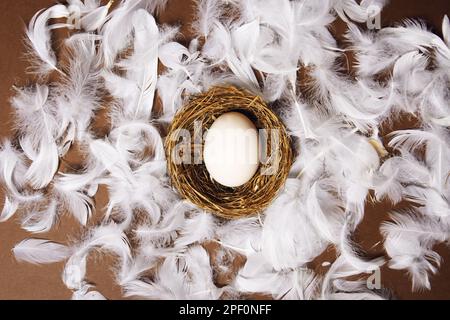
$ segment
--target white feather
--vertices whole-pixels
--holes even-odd
[[[268,263],[272,265],[275,270],[279,271],[284,269],[295,268],[302,266],[313,259],[316,255],[326,249],[327,244],[312,224],[306,212],[307,209],[302,202],[300,190],[300,183],[294,179],[288,179],[285,186],[286,190],[278,197],[270,208],[266,212],[262,233],[262,252]],[[283,230],[282,234],[278,230]]]
[[[257,217],[252,217],[250,218],[243,218],[238,220],[225,223],[218,226],[215,231],[218,243],[225,248],[233,250],[240,254],[243,254],[247,256],[261,249],[261,234],[262,228],[260,221]]]
[[[358,4],[358,2],[353,0],[334,0],[334,8],[338,14],[340,18],[347,22],[349,22],[348,18],[357,22],[363,23],[367,21],[375,16],[380,13],[383,7],[387,0],[365,0]]]
[[[450,171],[450,146],[448,142],[449,136],[446,130],[433,129],[431,130],[403,130],[394,132],[391,134],[392,138],[389,145],[395,148],[411,152],[422,146],[426,146],[425,157],[424,156],[425,163],[430,170],[432,182],[431,180],[432,185],[440,191],[446,189],[448,172]]]
[[[106,250],[112,252],[118,256],[123,260],[126,260],[131,257],[131,254],[129,244],[127,238],[120,227],[113,223],[111,223],[106,225],[102,225],[92,230],[91,235],[84,241],[83,245],[79,247],[78,252],[87,252],[92,249],[97,248],[102,250]]]
[[[357,275],[361,273],[361,270],[355,269],[353,265],[348,262],[343,256],[339,256],[331,265],[324,277],[321,289],[321,299],[329,300],[331,299],[342,300],[347,299],[354,300],[352,299],[361,300],[378,300],[382,298],[377,294],[367,288],[367,281],[353,281],[347,280],[349,277]],[[373,270],[365,270],[369,272]]]
[[[259,23],[256,21],[240,26],[233,30],[228,30],[221,22],[216,22],[210,36],[205,43],[203,50],[203,54],[215,63],[221,63],[225,62],[229,68],[242,83],[254,90],[258,90],[259,85],[254,72],[251,67],[251,60],[255,49],[255,39],[257,39],[259,31]]]
[[[443,19],[442,27],[442,31],[444,40],[448,47],[450,47],[450,21],[447,15],[445,15]]]
[[[340,239],[340,243],[338,248],[341,254],[341,258],[349,265],[355,270],[355,274],[363,272],[368,272],[375,269],[380,267],[386,263],[384,257],[380,257],[369,259],[363,257],[357,244],[352,241],[350,237],[351,233],[355,228],[352,223],[347,221],[341,231]],[[348,220],[352,220],[350,217]]]
[[[78,220],[81,225],[86,225],[88,220],[91,216],[93,211],[94,205],[93,201],[87,195],[82,192],[76,190],[70,189],[64,189],[57,185],[54,185],[56,196],[60,198],[60,200],[69,210],[72,215]]]
[[[40,211],[37,209],[35,209],[26,215],[22,220],[22,228],[30,232],[35,233],[42,233],[50,231],[56,219],[58,214],[57,203],[55,199],[53,199],[49,203],[44,210]]]
[[[106,5],[97,7],[89,8],[86,14],[82,16],[78,22],[83,29],[87,31],[93,31],[97,30],[102,27],[105,22],[107,21],[109,9],[110,9],[113,2],[113,0],[110,0]]]
[[[392,222],[386,222],[381,226],[381,231],[385,238],[385,247],[388,254],[391,258],[389,265],[391,269],[406,269],[412,278],[412,287],[414,291],[423,288],[430,289],[429,274],[435,274],[440,264],[441,260],[440,256],[432,250],[434,244],[448,240],[450,235],[448,230],[445,229],[442,224],[433,219],[422,217],[414,212],[398,212],[391,215]]]
[[[66,259],[70,254],[70,250],[67,246],[46,240],[40,239],[25,239],[13,248],[13,252],[17,260],[31,263],[36,264],[46,264],[50,263],[59,262]]]
[[[127,78],[135,82],[137,96],[136,94],[132,109],[136,115],[142,115],[149,116],[153,106],[153,100],[155,92],[157,75],[157,65],[159,33],[154,18],[144,10],[139,10],[133,15],[134,45],[134,50],[133,55],[126,60],[122,60],[118,65],[127,71]]]
[[[107,300],[100,292],[93,290],[87,291],[90,289],[91,285],[86,284],[80,289],[74,292],[72,296],[72,300]]]
[[[32,162],[25,175],[25,179],[29,181],[33,188],[40,189],[47,186],[51,181],[57,170],[59,161],[58,154],[58,149],[55,141],[59,124],[55,114],[54,106],[48,102],[49,88],[46,86],[37,85],[34,89],[25,89],[18,91],[18,94],[13,98],[12,103],[16,113],[16,126],[21,129],[22,133],[19,142],[25,154]]]
[[[85,280],[87,257],[91,250],[103,250],[115,254],[120,260],[121,264],[127,264],[131,256],[128,240],[120,226],[114,223],[110,223],[101,225],[91,230],[83,242],[77,245],[72,248],[72,253],[65,266],[63,274],[63,281],[69,289],[80,290],[85,284]]]
[[[301,268],[277,272],[273,270],[261,254],[256,254],[248,256],[245,266],[239,272],[236,278],[234,285],[236,289],[242,292],[253,293],[260,293],[271,294],[274,299],[305,300],[309,300],[317,298],[319,283],[320,279],[311,271],[305,268]]]
[[[213,233],[214,222],[212,217],[209,213],[201,211],[195,211],[185,220],[185,224],[180,232],[180,236],[176,240],[174,246],[181,249],[191,244],[204,241],[209,239],[213,237],[214,231]]]
[[[151,283],[137,280],[128,283],[125,287],[126,296],[137,296],[141,298],[152,299],[188,299],[192,300],[211,299],[217,299],[220,297],[222,290],[217,288],[212,281],[212,272],[207,252],[201,246],[194,246],[182,255],[177,257],[173,256],[167,257],[157,272],[155,281]]]
[[[138,227],[135,231],[137,236],[141,241],[150,242],[157,247],[161,247],[170,245],[178,235],[178,231],[181,230],[184,225],[185,221],[185,216],[186,210],[191,210],[192,206],[183,201],[174,205],[172,209],[165,214],[161,222],[156,225],[142,225]]]
[[[326,189],[324,190],[320,183],[316,182],[311,187],[306,200],[306,211],[310,221],[316,230],[321,236],[321,237],[327,241],[335,244],[339,242],[339,231],[342,227],[344,223],[344,218],[345,216],[338,200],[331,195]],[[325,181],[324,185],[326,185]]]
[[[30,46],[33,49],[36,56],[40,61],[37,66],[38,71],[42,76],[53,70],[61,71],[57,68],[57,63],[55,55],[51,47],[51,36],[48,24],[49,19],[68,17],[69,13],[67,9],[64,5],[60,4],[52,7],[46,10],[38,12],[31,20],[26,34],[28,38]]]
[[[194,20],[193,27],[197,34],[206,38],[210,32],[215,23],[219,20],[221,12],[221,4],[219,1],[209,0],[196,0],[197,16]]]
[[[24,156],[20,153],[12,146],[10,140],[4,141],[0,150],[0,165],[1,173],[0,178],[5,186],[8,193],[11,197],[11,205],[15,202],[28,202],[37,201],[43,196],[39,193],[28,193],[25,189],[26,180],[24,178],[27,168],[25,164]],[[5,217],[3,213],[1,217]],[[6,197],[5,202],[6,204]]]
[[[58,168],[59,161],[58,154],[58,150],[54,141],[49,136],[47,141],[43,140],[38,144],[38,149],[33,150],[38,153],[32,159],[33,161],[26,174],[25,177],[35,189],[40,189],[46,187],[50,183]],[[21,147],[25,149],[29,148],[31,146],[31,142],[28,141],[26,137],[21,139]]]
[[[91,123],[94,116],[94,112],[100,108],[104,92],[102,80],[100,76],[101,57],[97,52],[95,38],[79,39],[71,37],[66,42],[69,54],[68,55],[69,60],[67,70],[67,76],[64,82],[60,83],[57,88],[58,94],[55,100],[56,107],[60,115],[60,122],[58,136],[63,138],[58,148],[61,150],[65,147],[70,147],[75,140],[82,141],[88,134],[88,128]],[[59,152],[64,156],[64,151]]]
[[[142,6],[142,0],[138,0],[136,1],[122,1],[119,6],[110,13],[107,18],[108,21],[103,25],[99,32],[102,37],[101,49],[104,62],[107,69],[113,68],[117,58],[117,55],[129,45],[132,29],[132,17],[136,9]]]
[[[15,214],[17,210],[19,205],[18,202],[14,201],[15,200],[10,200],[8,196],[5,196],[4,204],[0,216],[0,222],[5,222]]]

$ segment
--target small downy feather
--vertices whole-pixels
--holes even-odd
[[[20,142],[22,148],[27,149],[27,154],[31,159],[33,161],[26,174],[25,177],[35,189],[40,189],[46,187],[51,182],[57,170],[59,162],[58,154],[58,150],[54,140],[49,137],[45,142],[44,138],[39,144],[38,149],[32,149],[31,142],[25,137],[23,137]],[[38,152],[36,153],[31,153],[30,151]]]
[[[30,46],[34,52],[33,52],[40,61],[37,65],[38,74],[44,75],[53,70],[61,72],[57,67],[57,63],[55,55],[51,47],[51,36],[48,24],[49,19],[68,17],[69,13],[65,5],[58,4],[44,11],[38,12],[30,21],[28,29],[26,33],[29,41]]]
[[[56,86],[55,104],[58,111],[60,123],[58,129],[58,137],[60,137],[59,148],[61,156],[68,150],[75,140],[79,141],[86,138],[88,134],[88,127],[94,116],[94,112],[100,108],[103,92],[103,84],[100,74],[100,56],[96,50],[96,43],[95,38],[79,38],[71,37],[66,42],[69,62],[67,68],[67,76],[64,81]]]
[[[106,69],[109,69],[113,67],[116,61],[118,54],[129,45],[132,29],[132,18],[136,9],[142,7],[142,1],[122,1],[119,6],[110,13],[107,18],[108,21],[102,26],[99,33],[102,37],[101,50]]]
[[[2,145],[0,151],[0,163],[1,173],[0,177],[6,188],[14,197],[21,197],[21,195],[17,188],[16,184],[19,184],[19,189],[24,181],[15,181],[15,169],[21,165],[24,167],[23,162],[23,157],[16,149],[12,147],[10,140],[5,140]]]
[[[215,23],[219,19],[221,11],[221,6],[220,1],[210,0],[196,0],[197,12],[197,17],[198,18],[194,19],[193,28],[197,33],[199,35],[207,38],[212,28]]]
[[[58,262],[63,260],[67,258],[71,254],[71,250],[67,246],[54,242],[47,240],[30,238],[24,240],[18,244],[13,248],[13,252],[17,261],[22,261],[31,263],[36,264],[46,264]]]
[[[180,256],[181,270],[187,270],[190,275],[186,279],[189,292],[189,299],[218,299],[220,296],[223,290],[216,287],[213,281],[213,274],[210,262],[210,258],[208,253],[202,246],[198,245],[190,248]]]
[[[381,231],[385,238],[384,246],[391,259],[388,266],[393,269],[406,269],[412,278],[412,289],[415,291],[424,288],[430,289],[429,275],[436,273],[441,261],[439,254],[432,250],[434,245],[440,242],[447,241],[450,237],[449,231],[445,229],[443,224],[437,220],[422,216],[416,212],[395,212],[391,214],[392,222],[385,222],[381,227]]]
[[[447,15],[445,15],[443,20],[442,27],[443,37],[445,42],[450,49],[450,21]]]
[[[305,264],[310,261],[327,247],[327,242],[320,235],[314,227],[306,212],[306,208],[302,203],[299,180],[289,178],[286,182],[285,189],[267,210],[262,231],[262,252],[267,262],[271,264],[275,270],[279,271],[285,269],[296,268]]]
[[[361,273],[361,270],[354,268],[344,256],[339,256],[331,265],[328,271],[324,276],[321,289],[321,299],[329,300],[331,299],[342,300],[346,299],[355,300],[378,300],[383,298],[367,288],[367,281],[355,281],[345,280],[349,277],[357,275]],[[370,272],[373,270],[365,270]]]
[[[344,225],[341,230],[340,241],[339,245],[340,257],[350,266],[357,272],[355,273],[367,272],[380,267],[385,264],[385,260],[383,257],[379,257],[371,259],[368,259],[362,256],[358,245],[351,240],[351,230],[355,228],[350,226],[351,224],[347,221]]]
[[[137,237],[143,241],[151,241],[153,245],[157,247],[161,247],[169,245],[178,235],[178,231],[181,230],[184,225],[185,221],[185,214],[187,210],[191,210],[192,206],[184,201],[181,201],[173,206],[163,217],[161,222],[156,225],[140,225],[135,231]]]
[[[82,225],[86,225],[88,220],[91,216],[94,208],[94,204],[91,198],[81,191],[71,188],[67,184],[61,185],[56,182],[53,186],[54,193],[56,198],[60,199],[61,201],[72,214]]]
[[[26,182],[24,178],[27,168],[25,164],[24,157],[21,153],[12,146],[10,140],[5,140],[0,149],[0,179],[4,184],[6,188],[8,198],[5,198],[5,206],[1,217],[5,220],[7,215],[9,217],[13,214],[12,209],[18,205],[18,202],[31,202],[40,200],[43,194],[37,193],[29,194],[23,190]]]
[[[214,233],[213,229],[214,225],[214,221],[212,215],[206,212],[200,211],[195,211],[190,217],[185,220],[185,224],[180,232],[180,236],[176,239],[175,243],[175,247],[181,249],[191,244],[211,239]]]
[[[260,220],[258,217],[252,217],[250,218],[244,218],[234,221],[227,222],[216,227],[215,232],[218,243],[225,248],[230,249],[246,256],[260,249],[261,231],[262,230]]]
[[[288,269],[281,271],[276,271],[271,267],[260,253],[256,253],[247,257],[246,263],[237,276],[233,285],[238,291],[249,293],[262,293],[271,294],[274,299],[297,300],[311,300],[317,298],[319,284],[320,278],[316,277],[312,271],[305,268]]]
[[[119,65],[127,70],[127,78],[135,82],[137,87],[138,97],[134,107],[135,114],[149,116],[153,107],[153,101],[155,92],[157,77],[158,52],[159,40],[159,34],[155,19],[144,10],[138,10],[133,17],[133,27],[135,39],[134,42],[134,51],[132,56],[125,61],[121,61]]]
[[[2,211],[0,215],[0,222],[5,222],[15,214],[17,210],[19,205],[17,201],[12,200],[7,196],[5,196],[4,204],[3,207]]]
[[[256,20],[252,22],[241,26],[233,30],[229,30],[223,23],[216,22],[214,27],[203,48],[203,52],[204,56],[210,59],[214,63],[225,63],[238,79],[238,80],[254,90],[259,90],[259,85],[254,72],[251,67],[250,60],[255,49],[256,40],[259,32],[259,22]]]
[[[59,173],[55,180],[55,183],[59,188],[71,190],[82,190],[87,189],[92,192],[97,190],[98,183],[97,180],[101,175],[104,170],[103,164],[97,162],[90,153],[87,160],[87,163],[81,172],[76,174],[74,173]],[[95,193],[93,194],[88,192],[89,196],[93,196]]]
[[[133,52],[129,57],[118,62],[117,66],[125,71],[125,78],[109,72],[104,72],[107,88],[116,96],[120,97],[123,105],[122,112],[129,117],[148,119],[152,111],[157,79],[158,53],[158,48],[161,42],[159,31],[154,18],[147,11],[140,9],[133,13],[131,27],[134,33]]]
[[[73,293],[72,298],[72,300],[108,300],[99,292],[94,290],[90,290],[92,287],[92,285],[86,284],[84,284],[83,287]]]
[[[420,205],[422,209],[422,213],[428,216],[433,217],[439,217],[443,219],[450,217],[450,204],[445,194],[440,193],[437,187],[427,187],[419,185],[411,185],[405,187],[405,198],[411,202]]]
[[[16,127],[21,129],[22,136],[19,139],[20,145],[25,154],[32,162],[25,175],[25,179],[29,181],[31,185],[34,189],[40,189],[47,186],[51,181],[57,170],[59,162],[58,149],[55,140],[56,133],[59,123],[55,116],[53,106],[48,102],[49,94],[49,90],[48,86],[42,85],[38,85],[34,88],[29,88],[18,90],[17,94],[12,100],[12,104],[15,109],[16,117]]]
[[[100,29],[106,21],[108,17],[108,13],[114,1],[115,0],[110,0],[106,5],[97,7],[96,9],[87,10],[87,13],[82,16],[78,22],[81,27],[82,28],[87,31],[94,31]]]
[[[389,145],[400,150],[411,152],[422,146],[426,146],[425,156],[424,159],[427,166],[430,170],[433,186],[444,193],[445,187],[447,183],[447,176],[450,169],[450,145],[448,142],[450,136],[446,130],[434,129],[428,130],[401,130],[391,133],[392,138]]]
[[[154,282],[149,283],[139,280],[132,281],[126,284],[126,296],[137,296],[141,298],[152,299],[180,299],[191,300],[218,299],[223,290],[216,287],[213,282],[212,273],[208,254],[204,248],[200,246],[193,246],[180,256],[168,256],[158,270]]]
[[[323,239],[335,244],[339,242],[339,229],[344,225],[344,213],[340,205],[339,200],[333,197],[326,189],[321,186],[320,182],[315,182],[311,187],[311,188],[306,199],[306,211],[311,223]]]
[[[341,19],[348,23],[349,22],[348,18],[354,21],[362,23],[365,22],[379,14],[387,0],[365,0],[358,4],[358,2],[354,0],[334,0],[335,4],[334,5],[335,12],[336,11]]]
[[[401,183],[398,178],[399,171],[400,169],[396,166],[394,161],[392,161],[392,158],[385,162],[384,162],[374,179],[375,186],[374,190],[376,199],[380,201],[384,199],[389,199],[393,204],[397,204],[402,200],[403,196],[403,187]]]
[[[91,250],[105,250],[115,254],[120,260],[122,264],[128,263],[131,256],[128,240],[123,231],[117,224],[111,222],[110,224],[101,225],[91,230],[83,242],[73,247],[71,255],[65,266],[63,274],[63,280],[68,288],[78,290],[82,289],[85,284],[85,280],[87,257]]]
[[[93,230],[91,236],[87,238],[82,245],[77,251],[85,252],[86,254],[90,249],[96,248],[109,251],[114,253],[118,256],[124,260],[126,260],[131,257],[130,247],[126,236],[123,231],[118,225],[114,223],[109,223],[111,224],[102,225],[98,227]]]
[[[30,232],[35,233],[41,233],[48,232],[52,227],[57,217],[58,213],[57,203],[55,199],[52,199],[49,204],[47,204],[43,210],[35,209],[23,217],[22,222],[22,228]]]
[[[147,256],[140,252],[135,255],[134,259],[130,260],[122,264],[120,269],[116,276],[118,282],[122,287],[126,287],[128,284],[133,283],[139,280],[145,272],[154,268],[158,265],[160,257],[156,255]],[[148,246],[145,248],[149,248]]]

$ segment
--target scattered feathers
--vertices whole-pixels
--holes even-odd
[[[72,214],[86,229],[82,239],[67,246],[46,240],[26,239],[13,248],[16,259],[37,264],[67,260],[62,277],[65,285],[73,291],[73,299],[106,299],[88,282],[87,259],[94,250],[115,255],[116,280],[126,296],[153,299],[216,299],[230,297],[240,298],[242,293],[264,293],[276,299],[379,299],[385,297],[365,286],[364,274],[387,263],[388,268],[406,270],[411,276],[413,289],[430,288],[430,279],[438,270],[442,258],[432,249],[436,244],[450,241],[450,162],[449,111],[450,23],[446,15],[442,22],[442,39],[417,22],[406,20],[402,25],[366,32],[355,25],[376,18],[386,0],[297,0],[196,1],[193,38],[186,46],[177,42],[179,27],[158,24],[155,18],[170,0],[121,0],[112,10],[112,1],[69,0],[67,5],[58,4],[37,13],[31,20],[26,32],[31,60],[39,79],[38,84],[17,89],[13,100],[15,140],[4,140],[0,149],[0,177],[6,193],[0,221],[6,221],[19,212],[23,229],[33,233],[49,232],[64,211]],[[287,183],[272,206],[252,217],[235,221],[223,221],[181,199],[171,187],[165,164],[164,131],[176,112],[191,95],[223,82],[243,86],[262,96],[283,120],[298,152]],[[368,199],[376,201],[389,200],[394,205],[403,201],[412,207],[404,211],[395,211],[381,227],[386,256],[370,259],[351,239],[364,217]],[[348,67],[342,63],[345,52],[332,35],[329,26],[338,16],[347,23],[349,48],[355,55],[354,78],[341,71]],[[380,125],[396,121],[400,113],[414,115],[421,123],[416,129],[399,130],[380,138]],[[322,277],[316,274],[307,264],[329,247],[335,247],[337,258]],[[93,199],[102,184],[108,189],[108,205],[102,211],[104,218],[97,226],[89,227],[95,204]],[[62,44],[67,53],[67,61],[59,61],[52,47],[52,30],[69,27],[71,34]],[[230,261],[241,257],[244,261],[224,288],[215,285],[216,272],[229,270]],[[60,164],[76,144],[84,155],[80,168],[66,168]],[[94,126],[97,114],[104,109],[109,120],[108,133],[99,135]],[[55,70],[61,79],[50,84],[47,75]],[[210,254],[209,245],[218,246],[217,258]]]

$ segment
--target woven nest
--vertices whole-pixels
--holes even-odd
[[[178,190],[181,195],[196,205],[221,217],[229,219],[235,219],[259,213],[267,207],[275,197],[287,178],[292,162],[292,152],[289,138],[283,124],[278,118],[267,106],[261,98],[247,91],[228,86],[226,87],[214,87],[205,93],[193,97],[188,104],[179,110],[171,124],[165,144],[169,175],[173,186]],[[174,148],[181,139],[180,128],[188,130],[191,137],[194,137],[194,122],[201,121],[203,133],[205,132],[220,115],[232,111],[242,113],[252,120],[258,129],[277,129],[279,133],[276,147],[269,137],[267,145],[267,154],[272,155],[269,163],[262,163],[253,177],[244,185],[234,188],[226,187],[214,181],[210,176],[202,160],[200,164],[178,164],[171,160],[174,152],[178,149]],[[192,138],[190,148],[192,157],[194,157],[196,139]],[[271,174],[263,174],[270,168],[278,168]]]

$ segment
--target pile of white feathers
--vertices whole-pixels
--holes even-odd
[[[178,26],[157,25],[154,17],[161,9],[170,10],[171,0],[124,0],[106,4],[97,0],[70,0],[36,13],[27,29],[28,52],[39,81],[34,85],[18,89],[12,101],[17,139],[3,141],[0,153],[0,173],[6,195],[0,220],[5,221],[20,211],[22,228],[37,235],[18,243],[13,250],[17,260],[40,264],[66,261],[62,279],[73,292],[73,299],[105,299],[86,278],[87,257],[95,250],[116,256],[115,280],[122,288],[124,296],[153,299],[203,299],[238,298],[254,293],[263,293],[277,299],[384,299],[382,292],[369,290],[365,280],[349,280],[385,264],[394,269],[405,269],[411,277],[413,289],[430,288],[430,276],[438,271],[440,259],[433,246],[450,240],[450,105],[450,26],[448,17],[443,17],[442,39],[417,22],[407,21],[400,26],[367,31],[360,25],[371,18],[368,8],[385,6],[384,0],[200,0],[196,2],[195,36],[186,47],[180,44]],[[166,170],[163,130],[190,95],[203,92],[215,84],[234,84],[260,94],[284,121],[298,152],[288,180],[277,198],[269,208],[253,217],[232,221],[221,220],[180,198],[170,184]],[[350,239],[364,217],[365,205],[369,198],[409,203],[408,210],[398,210],[381,226],[386,256],[368,260]],[[102,223],[86,229],[82,239],[65,244],[42,239],[39,235],[50,230],[63,212],[70,212],[83,226],[87,225],[95,207],[93,199],[100,184],[107,187],[109,199]],[[381,125],[398,119],[402,114],[416,117],[420,124],[416,129],[394,131],[387,137],[379,137]],[[324,275],[317,274],[306,265],[331,245],[339,255]],[[70,54],[66,63],[60,62],[52,48],[53,33],[60,27],[72,31],[64,43]],[[84,152],[82,170],[61,170],[60,161],[75,144]],[[110,122],[110,130],[106,137],[97,137],[92,130],[93,119],[101,108],[106,108]],[[214,280],[218,273],[232,270],[232,260],[239,255],[245,257],[245,263],[225,286],[218,286]],[[330,32],[330,26],[338,17],[347,23],[347,48],[341,48]],[[342,72],[347,51],[354,52],[356,63],[354,74]],[[218,247],[214,262],[203,245],[212,241]],[[300,90],[300,70],[306,73],[308,92]],[[54,74],[62,80],[50,83],[48,76]],[[157,99],[161,104],[161,110],[154,109]]]

